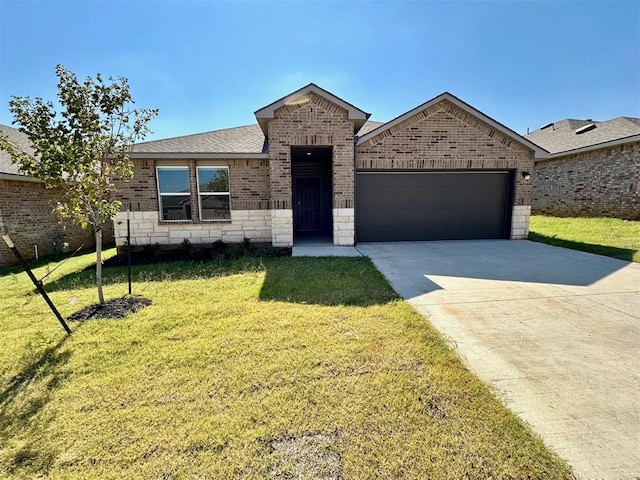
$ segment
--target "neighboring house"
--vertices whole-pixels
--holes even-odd
[[[132,245],[180,244],[185,238],[196,245],[216,241],[241,242],[244,238],[286,247],[310,236],[324,238],[336,245],[353,245],[357,242],[496,238],[515,239],[527,237],[531,202],[531,187],[528,173],[533,171],[534,158],[547,155],[546,151],[447,92],[384,124],[368,121],[369,114],[311,83],[255,112],[258,124],[137,144],[132,155],[136,167],[133,181],[121,188],[123,207],[130,210]],[[126,212],[121,212],[115,222],[117,245],[124,245]]]
[[[525,136],[551,153],[548,157],[537,160],[532,181],[533,187],[533,213],[557,216],[614,217],[631,220],[640,220],[640,118],[619,117],[605,122],[569,119],[547,124]]]
[[[8,153],[0,150],[0,235],[9,235],[23,256],[28,259],[34,258],[37,250],[39,256],[62,252],[66,249],[74,249],[82,245],[89,247],[95,244],[91,230],[84,230],[68,222],[62,223],[52,212],[52,205],[48,202],[44,184],[38,180],[23,175],[12,162]],[[33,154],[28,138],[15,128],[0,125],[0,130],[26,153]],[[16,264],[16,258],[0,238],[0,265]]]

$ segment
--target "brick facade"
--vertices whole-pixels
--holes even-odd
[[[537,162],[533,179],[533,190],[532,209],[533,213],[565,217],[614,217],[631,220],[640,220],[640,141],[602,149],[594,150]]]
[[[68,221],[63,223],[52,212],[52,207],[47,198],[45,184],[27,181],[0,180],[0,233],[9,235],[23,256],[27,259],[35,258],[35,246],[37,246],[39,257],[60,252],[65,242],[69,244],[68,250],[76,249],[81,245],[90,247],[95,245],[93,229],[82,229]],[[16,263],[14,255],[6,246],[4,242],[0,240],[0,265],[7,265]],[[106,242],[110,241],[112,235],[107,231]]]
[[[354,124],[348,118],[347,111],[312,92],[296,100],[295,105],[288,105],[276,110],[274,119],[269,122],[269,153],[271,177],[271,209],[291,208],[291,146],[324,146],[333,147],[333,184],[334,208],[353,208],[353,187],[354,183],[353,168],[354,145],[353,138]]]
[[[527,236],[531,199],[531,184],[520,173],[533,171],[535,148],[498,124],[449,95],[400,118],[398,122],[372,136],[368,135],[355,146],[354,127],[365,122],[367,114],[318,88],[311,86],[255,112],[263,133],[268,134],[268,159],[261,152],[248,150],[246,159],[242,150],[226,159],[220,157],[230,143],[223,143],[206,159],[193,159],[198,155],[206,156],[206,143],[190,146],[188,137],[177,142],[172,138],[167,146],[155,145],[160,155],[138,152],[133,180],[119,187],[124,210],[131,209],[133,244],[178,244],[187,238],[194,243],[207,243],[220,239],[234,243],[245,238],[270,241],[274,246],[289,246],[293,244],[294,205],[292,195],[292,147],[327,147],[331,149],[331,209],[333,242],[337,245],[354,245],[356,209],[354,194],[356,171],[393,170],[419,171],[456,170],[509,170],[513,181],[513,207],[510,218],[512,238],[523,238]],[[192,220],[177,222],[160,221],[156,174],[156,166],[189,166],[191,184]],[[228,166],[231,201],[231,221],[205,222],[199,219],[196,174],[197,166]],[[121,212],[116,223],[117,245],[124,245],[125,215]],[[202,138],[219,139],[222,135],[194,136],[194,141]],[[227,142],[231,131],[222,131]],[[172,152],[189,151],[191,155]],[[193,150],[176,150],[186,146]]]
[[[345,209],[354,207],[354,122],[348,119],[348,112],[343,108],[311,92],[300,97],[291,105],[285,105],[274,112],[274,118],[268,122],[271,200],[270,205],[273,210],[292,210],[291,156],[291,146],[315,146],[332,147],[332,163],[333,209]],[[290,218],[291,226],[285,230],[284,219],[282,229],[276,240],[274,233],[274,244],[283,245],[293,245],[293,216],[289,215],[281,218]],[[353,236],[350,241],[341,240],[347,244],[354,244]]]
[[[269,206],[269,165],[267,159],[224,159],[212,161],[206,160],[181,159],[160,161],[152,159],[135,159],[134,164],[134,176],[129,182],[121,182],[118,186],[118,196],[122,203],[122,210],[154,212],[159,212],[159,207],[156,176],[156,166],[189,166],[192,206],[197,204],[196,166],[229,166],[229,179],[232,210],[267,210]],[[198,209],[194,208],[192,213],[193,219],[190,223],[199,223]]]
[[[404,170],[515,170],[515,183],[514,206],[530,206],[532,189],[530,181],[524,179],[520,173],[526,171],[532,173],[534,166],[534,152],[498,131],[450,102],[444,100],[421,111],[400,123],[356,146],[356,167],[358,171],[385,170],[399,169]]]
[[[115,239],[118,246],[124,245],[126,240],[126,209],[131,210],[130,220],[132,245],[140,246],[153,244],[166,245],[178,245],[186,239],[195,244],[211,243],[220,240],[231,243],[240,243],[245,238],[258,242],[271,242],[271,217],[269,207],[269,165],[267,159],[230,159],[208,160],[181,159],[171,160],[158,160],[150,159],[134,159],[134,176],[130,181],[119,183],[119,197],[122,202],[122,210],[115,219]],[[156,166],[189,166],[192,210],[192,221],[166,222],[160,221],[156,173]],[[231,200],[231,221],[201,221],[199,217],[196,171],[198,166],[225,166],[229,168],[229,184]]]

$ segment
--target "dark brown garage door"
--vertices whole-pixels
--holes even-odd
[[[419,172],[403,173],[357,173],[356,178],[356,238],[357,242],[378,241],[408,241],[462,239],[489,239],[508,238],[509,232],[510,172]]]

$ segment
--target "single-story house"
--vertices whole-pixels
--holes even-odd
[[[0,235],[9,235],[22,255],[28,259],[77,248],[81,245],[88,247],[95,245],[92,230],[85,230],[69,222],[61,222],[52,211],[52,206],[48,201],[44,184],[40,181],[22,174],[6,152],[0,150]],[[26,153],[34,154],[28,137],[17,129],[0,124],[0,130],[11,140]],[[0,238],[0,266],[16,263],[16,258]]]
[[[547,124],[525,136],[551,153],[548,158],[537,158],[532,181],[533,189],[532,209],[534,213],[556,216],[614,217],[631,220],[640,220],[640,118],[620,117],[603,122],[586,120],[567,119]]]
[[[449,93],[442,94],[386,123],[369,122],[370,114],[312,83],[256,111],[256,124],[136,144],[132,156],[135,166],[133,181],[123,184],[120,193],[124,208],[115,221],[116,244],[125,245],[127,214],[131,224],[131,245],[178,245],[186,239],[197,245],[216,241],[241,242],[244,238],[286,247],[306,238],[324,238],[336,245],[349,246],[357,242],[500,238],[516,239],[527,238],[531,203],[531,177],[535,158],[546,156],[547,151]]]

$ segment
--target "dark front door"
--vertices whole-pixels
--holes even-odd
[[[294,208],[295,212],[295,222],[294,229],[298,231],[317,231],[321,229],[321,178],[297,178],[295,181],[295,196],[294,200],[295,204]]]

